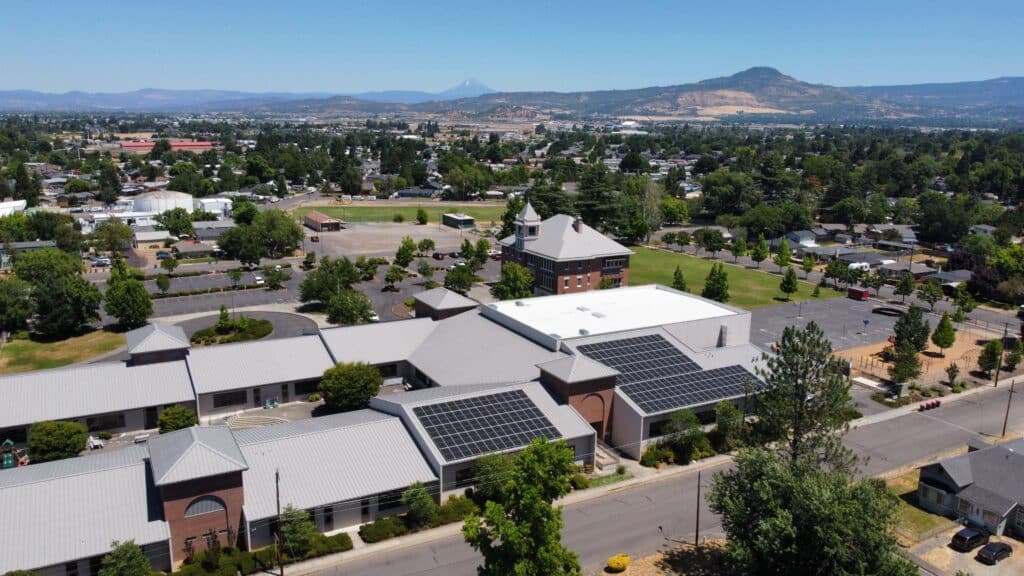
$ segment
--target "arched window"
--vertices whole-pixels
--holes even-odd
[[[193,500],[186,509],[184,515],[186,517],[191,517],[211,513],[224,511],[226,508],[224,503],[220,498],[213,496],[203,496]]]

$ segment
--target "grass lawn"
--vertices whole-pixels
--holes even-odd
[[[598,487],[616,483],[633,478],[632,474],[626,473],[621,474],[615,473],[608,475],[594,477],[590,479],[590,487]]]
[[[319,206],[298,208],[297,213],[301,216],[313,209],[329,216],[352,222],[392,222],[395,214],[402,214],[405,223],[415,223],[417,210],[422,207],[428,212],[428,223],[435,224],[439,221],[441,213],[452,212],[458,212],[466,214],[475,218],[478,225],[483,224],[487,225],[500,221],[505,209],[505,205],[494,205],[482,204],[478,206],[467,205],[449,206],[442,204],[434,204],[425,206],[375,205],[370,204],[343,206]]]
[[[635,254],[630,258],[629,279],[630,286],[655,283],[671,286],[676,265],[680,266],[690,292],[697,294],[703,289],[705,279],[715,261],[671,252],[640,247],[633,247]],[[778,304],[785,301],[779,288],[782,278],[778,275],[732,265],[726,262],[730,299],[727,303],[742,308],[754,308]],[[792,295],[792,301],[812,299],[814,284],[799,281],[799,291]],[[836,297],[844,294],[828,288],[820,288],[820,299]],[[803,273],[797,269],[797,274],[802,277]]]
[[[887,480],[886,485],[899,497],[899,503],[895,517],[895,527],[899,535],[908,540],[910,544],[918,542],[934,532],[953,526],[955,522],[948,518],[924,510],[916,506],[917,498],[916,492],[918,475],[918,471],[912,471],[905,474]]]
[[[4,373],[21,372],[59,367],[74,363],[85,361],[116,349],[126,344],[124,334],[100,330],[96,330],[82,335],[55,341],[39,341],[27,338],[17,337],[4,344],[0,358],[0,369]]]

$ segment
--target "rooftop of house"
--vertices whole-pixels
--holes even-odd
[[[941,469],[961,490],[961,496],[994,512],[1007,513],[1014,505],[1024,503],[1024,482],[1020,482],[1024,474],[1024,438],[1014,441],[970,451],[965,454],[952,457],[927,466],[922,469]]]
[[[532,254],[556,261],[567,261],[616,256],[627,256],[633,254],[630,250],[591,227],[571,216],[560,214],[541,221],[531,204],[527,203],[517,218],[517,222],[527,225],[538,225],[537,236],[524,240],[523,252]],[[515,245],[516,236],[512,235],[498,241],[505,246]]]

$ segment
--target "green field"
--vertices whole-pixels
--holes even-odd
[[[370,203],[361,205],[300,207],[296,210],[300,216],[311,210],[315,210],[335,218],[350,222],[392,222],[395,214],[401,214],[407,224],[415,222],[417,211],[420,207],[426,209],[430,223],[438,223],[441,213],[452,212],[460,212],[475,218],[478,225],[488,225],[500,221],[506,206],[497,204],[465,205],[456,205],[434,204],[424,206],[408,205],[374,205]]]
[[[639,247],[633,247],[635,254],[630,258],[629,285],[637,285],[655,283],[671,286],[676,265],[680,266],[690,292],[699,294],[711,267],[716,261],[670,252]],[[728,304],[744,308],[754,308],[778,304],[785,301],[784,295],[779,288],[781,276],[753,269],[748,269],[726,263],[730,298]],[[811,299],[814,285],[801,281],[798,292],[792,295],[792,301]],[[822,287],[818,299],[840,296],[840,292]],[[803,273],[797,269],[798,275],[802,277]]]
[[[0,354],[0,369],[3,373],[20,372],[61,367],[70,364],[85,361],[116,349],[125,344],[125,335],[101,330],[96,330],[82,335],[56,341],[39,341],[20,336],[11,339],[4,345]]]

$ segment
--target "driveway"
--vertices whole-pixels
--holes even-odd
[[[911,553],[925,563],[926,567],[951,575],[961,573],[977,576],[1017,576],[1024,573],[1024,542],[1008,537],[991,536],[991,542],[1005,542],[1013,548],[1012,556],[994,566],[989,566],[978,561],[976,555],[980,547],[973,551],[965,553],[954,550],[948,546],[952,536],[963,526],[957,526],[912,548]]]

